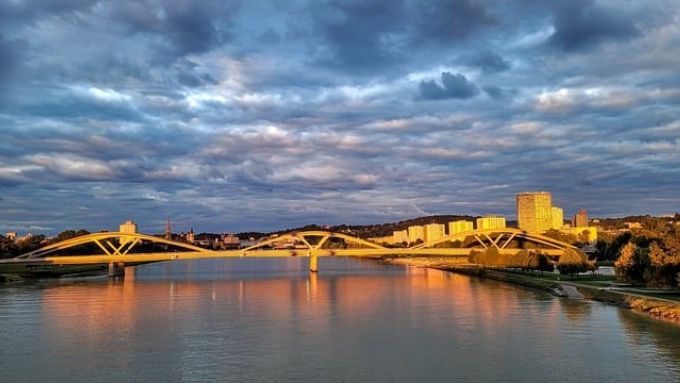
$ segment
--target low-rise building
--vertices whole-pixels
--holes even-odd
[[[119,225],[119,232],[126,234],[134,234],[138,233],[138,226],[134,221],[130,220],[126,220]],[[131,236],[121,236],[120,241],[121,245],[130,242],[135,239]]]
[[[476,219],[476,227],[478,230],[493,229],[506,228],[506,222],[505,217],[499,216],[485,216]]]
[[[448,222],[448,234],[451,235],[468,231],[474,230],[474,223],[470,221],[464,220],[459,220],[455,221]]]
[[[409,242],[408,230],[400,230],[398,231],[393,231],[393,242],[394,244],[407,243]]]
[[[564,222],[563,209],[559,207],[553,206],[551,208],[551,217],[552,227],[550,228],[557,230],[561,229],[564,224]]]
[[[230,233],[226,233],[221,236],[221,247],[225,249],[238,249],[240,246],[240,240],[238,236],[234,234]]]
[[[408,232],[408,242],[412,244],[416,243],[418,240],[423,241],[425,240],[424,230],[422,226],[416,225],[414,226],[409,226],[407,230]]]
[[[428,224],[424,226],[424,242],[432,242],[436,240],[445,236],[445,227],[443,224],[431,223],[433,224]]]
[[[580,227],[565,227],[560,230],[564,233],[575,235],[580,242],[588,242],[592,244],[597,243],[598,235],[598,231],[596,226],[584,226]]]

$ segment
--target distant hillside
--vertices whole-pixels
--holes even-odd
[[[238,234],[240,238],[244,239],[252,237],[258,238],[264,236],[274,234],[281,234],[290,232],[301,231],[321,230],[345,233],[364,238],[378,237],[392,235],[393,231],[404,230],[413,225],[423,225],[433,223],[446,224],[451,221],[462,220],[474,221],[477,217],[465,215],[434,215],[409,219],[397,222],[379,224],[363,225],[341,225],[326,227],[318,225],[311,225],[268,233],[259,233],[251,232]]]
[[[673,216],[657,217],[648,215],[630,216],[615,218],[597,218],[595,217],[591,218],[600,221],[596,224],[606,230],[612,230],[623,229],[626,227],[625,222],[636,222],[641,223],[643,227],[650,229],[657,227],[659,224],[663,225],[672,222],[680,222],[680,213],[677,213]]]

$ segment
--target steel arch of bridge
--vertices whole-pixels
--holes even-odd
[[[539,250],[553,256],[560,256],[563,250],[574,246],[545,236],[532,234],[513,228],[477,230],[446,236],[436,240],[408,248],[388,248],[369,241],[344,234],[325,231],[309,231],[289,233],[267,239],[247,248],[235,250],[211,250],[159,237],[134,233],[106,232],[90,234],[62,241],[22,255],[12,259],[0,260],[0,273],[23,273],[28,274],[51,269],[55,267],[67,269],[72,266],[83,265],[115,265],[119,266],[178,260],[235,257],[276,257],[299,256],[310,257],[310,269],[316,271],[317,256],[347,256],[377,258],[385,256],[442,256],[457,257],[465,260],[473,249],[483,249],[493,246],[506,253],[515,252],[520,249],[507,247],[515,239],[523,239],[546,247]],[[58,255],[58,251],[72,248],[90,243],[95,244],[104,254]],[[173,246],[176,251],[147,252],[131,252],[132,248],[145,241]],[[471,248],[457,247],[434,247],[448,241],[463,241],[468,237],[473,237],[479,245]],[[283,241],[295,241],[304,245],[303,248],[276,249],[270,245]],[[335,248],[323,248],[333,237],[355,247]],[[310,241],[310,236],[319,238],[317,242]]]
[[[359,238],[340,233],[321,231],[305,231],[303,232],[296,232],[284,234],[280,236],[273,237],[246,248],[242,251],[251,251],[274,244],[275,243],[290,240],[303,242],[302,243],[310,250],[322,249],[324,244],[326,244],[330,239],[335,238],[341,239],[348,243],[367,247],[371,249],[386,249],[386,248],[375,243]],[[316,244],[312,245],[307,239],[307,237],[320,237],[320,240]]]
[[[469,237],[474,238],[476,242],[483,248],[494,247],[500,250],[508,249],[508,245],[515,239],[523,239],[538,244],[546,246],[550,249],[561,250],[569,248],[575,248],[575,246],[566,243],[543,235],[531,233],[518,229],[512,228],[497,228],[493,229],[485,229],[468,231],[457,233],[439,238],[433,241],[429,241],[410,248],[415,250],[427,248],[431,248],[442,243],[459,241],[462,242]],[[488,244],[483,240],[489,240]]]
[[[49,245],[31,252],[26,253],[18,256],[17,259],[31,259],[44,257],[59,251],[87,244],[95,244],[107,255],[112,256],[128,254],[134,247],[143,241],[147,241],[152,242],[175,246],[181,249],[200,252],[208,252],[209,250],[203,248],[180,242],[154,236],[136,233],[106,232],[101,232],[84,235],[72,238]],[[118,245],[111,241],[115,239],[119,241]]]

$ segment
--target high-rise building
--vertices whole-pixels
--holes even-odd
[[[527,192],[516,194],[516,201],[518,225],[520,229],[533,233],[540,233],[550,229],[553,225],[552,214],[552,198],[549,192],[542,191],[540,192]]]
[[[136,223],[135,222],[131,220],[126,220],[128,221],[125,221],[119,225],[119,231],[120,233],[129,234],[135,234],[138,232],[138,228]],[[121,236],[120,240],[122,245],[123,244],[133,241],[133,238],[129,236]]]
[[[575,215],[572,222],[572,227],[588,227],[588,215],[586,210],[582,209],[580,209]]]
[[[564,209],[554,206],[551,209],[552,227],[550,228],[557,230],[561,229],[564,225],[564,221],[563,210]]]
[[[418,240],[425,241],[424,230],[422,226],[415,225],[417,226],[409,226],[407,232],[408,230],[408,242],[412,244],[416,243]]]
[[[408,230],[401,230],[397,231],[393,231],[393,239],[392,239],[394,244],[400,244],[405,242],[408,243],[409,241]]]
[[[463,232],[470,231],[474,230],[474,226],[473,222],[465,220],[458,220],[456,221],[452,221],[448,223],[448,234],[451,235]]]
[[[491,229],[506,228],[506,221],[504,217],[500,216],[485,216],[476,219],[476,224],[477,230]]]
[[[445,226],[442,224],[433,223],[431,224],[426,224],[424,227],[424,242],[432,242],[436,240],[445,236]]]

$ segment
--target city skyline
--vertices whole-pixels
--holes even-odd
[[[416,1],[271,3],[265,2],[127,2],[81,0],[65,2],[0,1],[0,231],[57,232],[67,228],[110,229],[130,217],[150,232],[162,232],[168,216],[177,225],[212,231],[275,230],[309,224],[365,224],[395,221],[423,215],[456,214],[514,216],[515,193],[530,190],[549,190],[567,218],[584,208],[593,217],[672,214],[679,210],[680,170],[680,119],[678,81],[680,77],[680,4],[667,1],[630,2],[581,0],[567,3],[440,1],[424,6]]]

